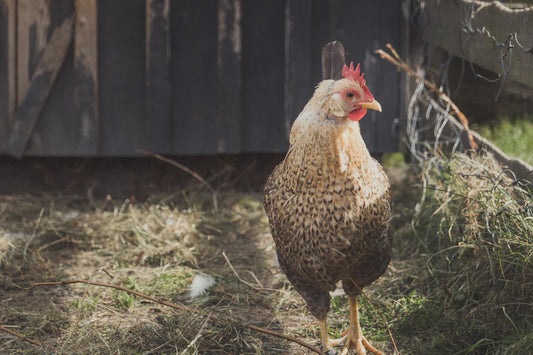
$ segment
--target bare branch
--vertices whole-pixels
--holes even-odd
[[[214,205],[216,211],[218,204],[217,201],[217,191],[201,176],[197,173],[186,166],[172,159],[168,158],[156,153],[150,152],[146,150],[142,149],[138,149],[139,152],[146,155],[167,163],[178,168],[182,170],[193,177],[197,180],[210,191],[213,195]]]
[[[313,351],[318,354],[322,355],[326,355],[326,353],[318,348],[311,345],[291,336],[279,333],[269,330],[252,325],[248,324],[245,324],[246,327],[250,329],[270,335],[289,340],[293,342],[297,343]]]
[[[53,347],[38,341],[32,339],[27,337],[24,335],[7,328],[6,326],[0,324],[0,331],[2,331],[6,332],[23,340],[37,346],[43,347],[55,352],[57,350]]]
[[[432,91],[436,92],[443,101],[449,104],[455,116],[458,118],[467,134],[471,148],[477,151],[478,146],[469,127],[468,121],[466,117],[449,97],[438,88],[435,84],[420,76],[401,59],[395,49],[389,44],[387,44],[387,48],[392,52],[395,58],[381,49],[376,50],[375,53],[379,54],[381,58],[386,60],[403,70],[409,75],[424,83],[426,87]]]
[[[80,283],[90,285],[116,289],[148,300],[174,309],[183,310],[195,314],[200,313],[200,311],[181,304],[177,304],[161,300],[133,290],[128,289],[124,287],[116,285],[93,281],[83,280],[63,280],[65,281],[35,283],[26,288],[19,286],[16,287],[27,290],[37,287],[48,286],[67,285]],[[316,347],[296,338],[259,327],[254,325],[241,323],[241,325],[249,329],[288,340],[294,342],[311,350],[320,355],[327,355],[323,351]],[[37,345],[46,346],[46,345],[36,342],[26,338],[22,335],[16,335]],[[207,318],[206,323],[209,319],[220,320],[222,319],[215,315],[209,314]],[[10,331],[0,328],[0,330]]]

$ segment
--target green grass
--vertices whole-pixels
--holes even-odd
[[[488,139],[509,155],[520,159],[528,163],[533,165],[533,117],[528,117],[511,119],[503,116],[500,120],[492,122],[486,125],[474,127],[481,135]]]
[[[458,153],[449,159],[434,158],[427,161],[423,176],[422,198],[416,207],[411,229],[398,236],[395,242],[401,258],[416,258],[420,267],[419,273],[411,284],[415,287],[409,294],[401,293],[394,296],[395,307],[384,309],[391,314],[392,328],[399,339],[420,339],[418,343],[409,344],[407,353],[456,354],[524,354],[533,352],[533,298],[533,215],[531,195],[503,174],[501,168],[489,154],[484,153],[472,158]],[[403,286],[409,286],[408,279],[404,279]]]
[[[401,167],[406,165],[405,159],[403,154],[399,152],[394,152],[396,153],[385,153],[383,154],[381,164],[385,167]]]

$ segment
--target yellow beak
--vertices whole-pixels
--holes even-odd
[[[371,100],[373,101],[367,102],[358,103],[358,106],[368,109],[372,109],[380,112],[382,111],[381,106],[376,100]]]

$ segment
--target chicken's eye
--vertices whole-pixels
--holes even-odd
[[[355,94],[353,92],[349,91],[345,94],[346,99],[350,100],[354,98]]]

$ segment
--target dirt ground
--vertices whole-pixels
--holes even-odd
[[[267,174],[283,157],[279,155],[256,155],[241,157],[179,159],[181,163],[198,172],[216,191],[215,195],[184,171],[153,159],[29,159],[22,161],[2,159],[0,163],[0,325],[42,344],[36,345],[0,330],[0,353],[38,354],[43,353],[121,353],[308,354],[313,353],[294,343],[247,329],[246,323],[297,337],[315,346],[319,345],[318,323],[308,312],[302,299],[296,294],[279,269],[262,204],[261,188]],[[379,300],[375,308],[363,299],[362,322],[369,339],[388,353],[392,351],[392,345],[379,314]],[[25,289],[34,283],[65,280],[87,280],[117,285],[172,303],[183,305],[196,311],[177,310],[111,288],[78,284],[67,286],[48,286]],[[332,335],[339,335],[347,325],[347,299],[341,292],[336,292],[333,297],[330,325]],[[402,266],[394,260],[389,271],[366,292],[371,296],[386,292],[402,271]],[[194,278],[199,274],[212,276],[216,282],[202,297],[189,298],[189,288]],[[406,169],[388,170],[396,185],[405,179]]]

